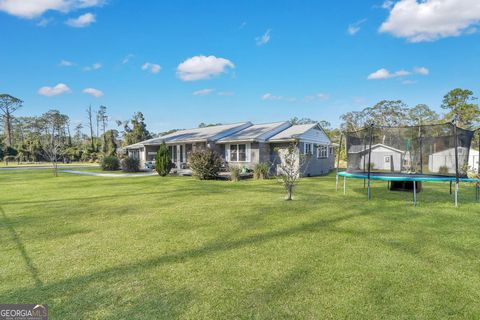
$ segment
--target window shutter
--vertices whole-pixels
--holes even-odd
[[[250,144],[246,144],[246,162],[250,162],[251,160],[251,146]]]

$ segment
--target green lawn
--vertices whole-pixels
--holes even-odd
[[[9,161],[8,164],[4,161],[0,161],[0,168],[5,167],[50,167],[53,165],[49,162],[40,162],[36,163],[26,162],[22,162],[19,164],[15,161]],[[82,162],[73,162],[71,163],[58,163],[59,168],[60,167],[79,166],[93,166],[98,167],[99,165],[98,163]]]
[[[409,319],[480,318],[480,204],[475,202],[473,185],[462,185],[460,192],[460,208],[454,209],[447,183],[425,183],[416,209],[411,204],[411,194],[387,191],[385,183],[373,182],[373,200],[367,203],[362,181],[348,180],[347,196],[334,192],[335,176],[303,179],[296,191],[296,199],[291,202],[283,201],[283,190],[275,180],[230,182],[222,181],[198,181],[188,177],[159,177],[111,178],[73,175],[64,173],[55,179],[49,170],[0,172],[0,255],[0,303],[48,303],[51,319],[295,319]]]

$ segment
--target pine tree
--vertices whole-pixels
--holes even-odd
[[[168,149],[164,142],[159,147],[159,148],[156,155],[156,169],[157,173],[161,176],[165,176],[169,174],[170,170],[172,167],[172,163],[170,154]]]

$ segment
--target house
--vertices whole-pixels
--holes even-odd
[[[377,170],[393,172],[399,172],[409,165],[409,161],[408,152],[383,144],[376,144],[371,146],[371,170]],[[350,160],[348,164],[351,171],[363,171],[368,169],[368,161],[369,147],[354,145],[348,149],[348,155]]]
[[[429,171],[435,173],[447,173],[454,174],[456,166],[455,165],[455,148],[451,148],[436,152],[429,155]],[[462,147],[458,147],[458,160],[459,164],[468,163],[468,169],[476,171],[478,170],[479,162],[479,151],[474,149],[470,149]]]
[[[307,165],[301,170],[304,176],[312,176],[326,174],[334,168],[335,157],[331,141],[319,124],[292,125],[287,121],[258,124],[246,122],[182,130],[159,137],[134,144],[124,147],[129,157],[139,158],[142,168],[147,168],[155,159],[156,152],[160,144],[165,143],[170,150],[172,161],[176,168],[187,169],[189,156],[192,152],[208,148],[220,154],[227,165],[235,165],[251,169],[258,163],[268,162],[278,166],[281,159],[275,151],[287,147],[289,143],[296,141],[300,153],[313,155]]]

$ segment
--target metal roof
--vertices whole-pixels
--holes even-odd
[[[166,144],[171,143],[187,143],[198,142],[215,141],[229,135],[237,132],[252,125],[252,122],[240,122],[231,124],[219,125],[207,127],[181,130],[156,138],[151,139],[136,143],[125,147],[125,149],[139,148],[139,147],[147,145],[159,145],[165,142]]]
[[[276,134],[280,131],[284,130],[290,126],[290,123],[287,121],[278,122],[259,124],[253,125],[242,130],[236,133],[223,138],[217,141],[217,143],[224,143],[242,141],[264,141]]]
[[[282,131],[268,139],[270,141],[288,141],[294,139],[303,134],[309,130],[319,125],[316,123],[312,123],[314,124],[309,124],[293,125],[286,129],[287,130]]]

